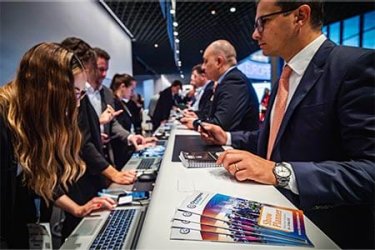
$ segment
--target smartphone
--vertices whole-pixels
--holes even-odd
[[[118,205],[128,204],[132,202],[133,201],[147,200],[150,196],[149,191],[139,191],[135,192],[129,192],[122,194],[119,195],[117,201]]]
[[[149,191],[137,191],[135,192],[131,192],[131,195],[133,199],[133,201],[142,200],[149,199],[150,196]]]

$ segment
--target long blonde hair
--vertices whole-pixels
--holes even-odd
[[[83,71],[81,64],[73,53],[54,43],[42,43],[33,47],[23,56],[15,80],[0,89],[0,108],[1,114],[5,115],[4,119],[8,121],[11,132],[16,159],[22,167],[24,184],[47,202],[53,200],[55,187],[60,186],[67,191],[69,185],[83,175],[85,168],[84,162],[80,159],[79,154],[81,143],[81,135],[79,131],[77,119],[78,111],[76,107],[77,103],[74,86],[74,74]]]

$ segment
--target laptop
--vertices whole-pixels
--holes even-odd
[[[67,239],[62,246],[61,249],[134,249],[136,245],[143,221],[145,211],[145,207],[117,207],[115,210],[96,213],[84,218]]]
[[[146,148],[146,149],[136,152],[134,152],[132,156],[128,162],[123,166],[122,170],[130,170],[135,169],[138,171],[158,171],[161,163],[161,161],[165,151],[165,143],[167,142],[163,142],[162,141],[163,145],[157,145],[153,147]]]

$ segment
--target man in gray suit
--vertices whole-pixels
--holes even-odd
[[[107,159],[114,163],[114,158],[113,151],[111,147],[110,140],[115,138],[119,139],[125,143],[124,145],[130,144],[134,145],[136,149],[145,143],[145,138],[140,135],[131,134],[121,126],[121,124],[116,120],[115,116],[119,114],[119,111],[115,112],[113,108],[114,106],[114,95],[110,89],[102,84],[106,76],[109,65],[110,55],[104,50],[100,48],[94,48],[97,58],[97,75],[95,79],[89,80],[86,86],[89,99],[97,114],[101,125],[102,140],[105,154]],[[127,150],[125,146],[123,151]],[[119,168],[123,166],[116,166]]]

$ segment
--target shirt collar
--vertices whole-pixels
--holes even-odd
[[[96,91],[100,92],[103,87],[101,84],[98,90],[95,90],[86,80],[85,86],[85,90],[89,93],[95,93]]]
[[[299,52],[287,63],[292,69],[296,74],[301,75],[304,73],[310,62],[317,51],[323,43],[327,38],[324,34],[322,34]]]
[[[237,65],[233,66],[227,69],[221,77],[220,75],[220,78],[218,80],[218,84],[222,83],[221,82],[224,78],[229,72],[230,71],[236,67],[236,66]]]

